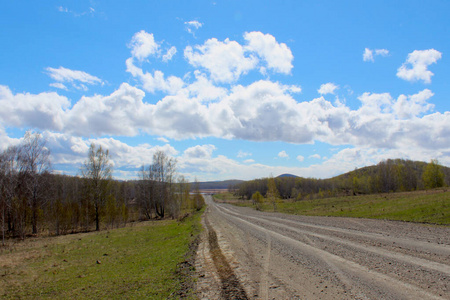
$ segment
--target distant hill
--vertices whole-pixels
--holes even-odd
[[[293,178],[298,178],[298,176],[290,174],[282,174],[276,177],[277,178],[290,178],[288,177]]]
[[[226,180],[224,181],[214,181],[202,182],[198,182],[199,188],[200,190],[211,189],[228,189],[237,185],[243,182],[242,180]],[[191,183],[191,190],[194,189],[194,183]]]
[[[326,179],[304,178],[289,174],[283,174],[275,178],[276,187],[281,198],[302,200],[338,196],[365,194],[388,193],[392,192],[422,190],[427,188],[423,175],[430,163],[400,159],[389,159],[380,162],[376,165],[361,168],[330,178]],[[253,194],[257,191],[264,195],[266,194],[268,185],[268,178],[261,178],[240,183],[236,189],[236,194],[244,198],[250,199]],[[450,168],[445,166],[439,165],[442,186],[450,186]]]

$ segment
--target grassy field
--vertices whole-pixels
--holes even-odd
[[[200,212],[179,222],[170,220],[138,223],[124,228],[107,231],[43,238],[32,238],[0,249],[0,299],[43,299],[47,298],[84,299],[100,298],[107,299],[157,299],[178,298],[184,276],[178,271],[180,264],[186,259],[185,255],[189,250],[189,245],[200,231]]]
[[[434,190],[432,191],[423,191],[399,193],[382,194],[355,196],[340,197],[314,200],[304,200],[295,202],[289,201],[280,201],[276,204],[278,212],[301,215],[318,216],[331,216],[384,219],[445,225],[450,225],[450,193],[443,190]],[[232,198],[230,194],[223,194],[219,196],[219,201],[231,202],[237,205],[252,207],[251,201],[240,201]],[[262,211],[273,211],[273,204],[266,202],[262,206]]]

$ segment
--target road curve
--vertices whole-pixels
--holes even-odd
[[[450,227],[435,226],[378,220],[295,216],[276,213],[263,213],[250,209],[215,203],[210,196],[205,196],[208,207],[203,220],[206,230],[198,251],[197,268],[199,273],[198,288],[199,297],[205,299],[217,298],[228,299],[376,299],[450,299]],[[223,265],[229,266],[225,273]],[[234,280],[231,285],[229,277]]]

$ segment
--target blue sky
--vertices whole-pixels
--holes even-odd
[[[334,1],[216,1],[0,1],[0,151],[19,142],[27,130],[42,132],[52,153],[54,171],[74,175],[86,157],[89,144],[93,142],[110,150],[115,167],[115,177],[123,179],[136,178],[140,164],[150,164],[154,152],[161,149],[178,160],[178,172],[193,180],[250,179],[289,173],[305,177],[327,178],[389,158],[400,158],[427,161],[435,159],[450,167],[450,104],[449,21],[450,1]]]

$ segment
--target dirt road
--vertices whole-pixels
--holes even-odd
[[[206,196],[208,207],[203,220],[206,229],[199,247],[196,266],[199,276],[197,286],[198,297],[204,299],[450,299],[450,228],[390,221],[360,219],[294,216],[275,213],[264,213],[249,209],[214,203],[210,196]]]

